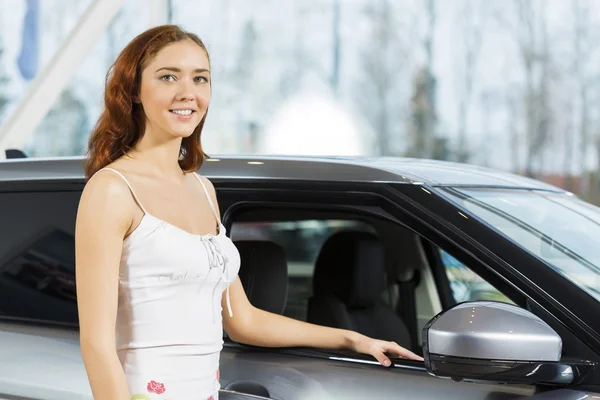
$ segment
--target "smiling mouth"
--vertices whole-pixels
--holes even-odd
[[[172,110],[168,110],[172,113],[179,116],[191,116],[191,115],[196,112],[193,110],[178,110],[174,109]]]

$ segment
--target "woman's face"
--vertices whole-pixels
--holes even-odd
[[[187,137],[191,135],[205,114],[209,103],[211,94],[209,61],[206,52],[192,40],[188,39],[169,44],[159,51],[142,72],[139,100],[142,104],[146,117],[146,130],[145,135],[160,135],[156,138],[181,137]]]

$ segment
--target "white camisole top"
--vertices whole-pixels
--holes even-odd
[[[229,299],[229,285],[236,279],[240,265],[240,255],[234,244],[226,235],[226,231],[218,216],[201,176],[194,174],[202,186],[219,228],[216,234],[199,235],[190,233],[148,213],[123,174],[114,169],[105,168],[99,171],[110,171],[120,176],[128,186],[136,202],[144,213],[141,222],[124,241],[120,264],[118,306],[116,328],[116,349],[127,379],[132,400],[177,400],[182,399],[217,400],[219,388],[219,356],[223,343],[223,335],[221,299],[224,291],[229,315],[233,316]]]

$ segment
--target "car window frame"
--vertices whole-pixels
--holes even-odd
[[[493,230],[483,222],[467,213],[459,206],[444,196],[442,191],[433,186],[423,184],[413,185],[394,184],[391,197],[397,204],[398,209],[408,213],[422,225],[408,224],[415,229],[421,229],[419,233],[422,237],[447,251],[520,306],[532,311],[561,334],[564,346],[586,359],[600,360],[600,343],[599,336],[592,324],[599,325],[598,321],[594,321],[589,310],[581,310],[581,305],[576,307],[572,293],[576,294],[575,298],[584,300],[587,305],[597,310],[597,305],[590,302],[593,298],[550,268],[542,261]],[[556,286],[570,289],[562,293]],[[535,275],[544,275],[537,280]]]

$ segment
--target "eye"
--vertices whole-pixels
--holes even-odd
[[[167,74],[160,77],[160,79],[164,81],[171,82],[176,80],[176,78],[175,76],[171,74]]]
[[[204,76],[197,76],[195,79],[196,82],[207,83],[209,79]]]

